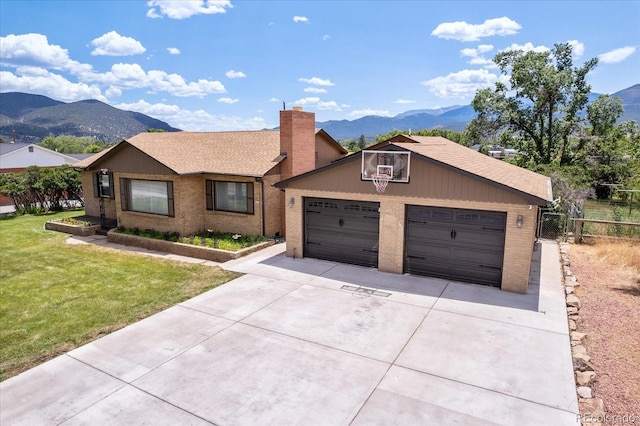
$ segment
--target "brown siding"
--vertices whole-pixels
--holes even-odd
[[[410,168],[410,183],[389,183],[384,195],[406,197],[477,202],[506,203],[527,203],[523,197],[500,188],[422,159],[412,154]],[[287,187],[294,189],[317,190],[333,190],[341,192],[364,194],[376,194],[372,181],[361,181],[361,162],[357,160],[345,163],[341,166],[291,182]],[[416,203],[415,199],[409,203]]]
[[[344,156],[344,155],[335,144],[333,141],[327,139],[326,136],[321,133],[316,135],[316,144],[315,148],[316,152],[316,158],[315,167],[318,168],[330,164],[336,160]]]
[[[91,168],[97,171],[102,168],[106,168],[112,170],[124,173],[132,173],[160,175],[175,174],[173,171],[148,155],[137,149],[124,141],[120,146],[115,147],[113,152],[105,158],[100,159]]]

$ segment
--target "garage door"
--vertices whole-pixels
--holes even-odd
[[[502,275],[504,248],[506,213],[440,208],[420,206],[407,206],[406,216],[405,255],[405,272],[468,282],[500,286]]]
[[[378,267],[379,218],[379,203],[313,198],[305,198],[305,237],[304,256],[360,265]]]

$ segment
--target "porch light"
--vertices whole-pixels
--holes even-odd
[[[295,198],[293,197],[291,197],[288,203],[289,207],[292,208],[294,206],[295,202]]]
[[[516,224],[518,228],[522,228],[523,222],[523,217],[522,215],[518,215],[516,220]]]

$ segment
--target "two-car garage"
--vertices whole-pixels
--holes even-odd
[[[479,211],[411,205],[407,205],[405,210],[404,271],[408,273],[497,286],[501,284],[506,213]],[[305,202],[305,215],[304,256],[372,267],[378,267],[379,241],[379,203],[360,201],[306,197]]]
[[[327,166],[285,180],[275,185],[284,190],[288,206],[286,213],[286,235],[287,255],[291,257],[311,257],[377,268],[381,271],[435,277],[449,280],[496,286],[504,290],[523,293],[527,291],[535,238],[538,206],[547,204],[552,198],[549,178],[484,155],[443,138],[400,135],[369,149],[387,151],[397,150],[411,151],[410,171],[405,182],[390,182],[384,193],[376,192],[376,186],[363,178],[364,155],[353,154]]]

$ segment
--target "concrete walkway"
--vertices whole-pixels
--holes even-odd
[[[502,292],[494,288],[421,277],[382,273],[371,269],[311,259],[285,258],[281,244],[220,266],[247,275],[70,352],[0,384],[0,422],[3,426],[16,425],[146,424],[161,425],[269,425],[449,425],[503,424],[508,425],[578,425],[578,410],[557,244],[545,241],[536,245],[529,295]]]

